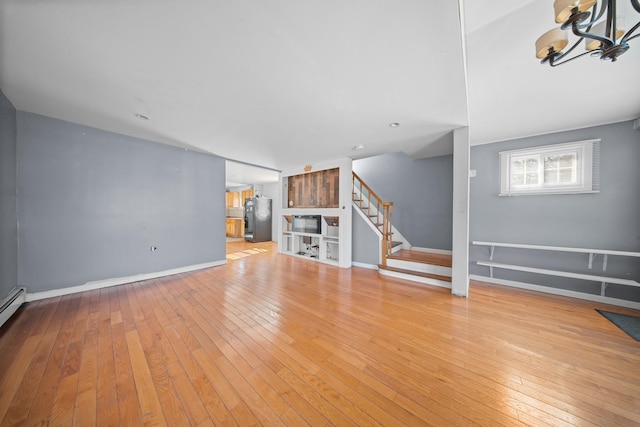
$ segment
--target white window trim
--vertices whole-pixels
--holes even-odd
[[[599,153],[599,147],[600,139],[588,140],[534,147],[523,149],[504,151],[499,153],[500,163],[500,182],[501,186],[499,196],[543,195],[560,194],[575,194],[598,193],[599,182],[594,182],[594,176],[598,175],[599,161],[599,157],[596,157],[594,162],[594,152]],[[517,189],[511,188],[511,158],[514,157],[540,155],[562,151],[573,150],[580,152],[580,158],[578,161],[578,172],[581,176],[580,181],[581,184],[577,186],[547,186]]]

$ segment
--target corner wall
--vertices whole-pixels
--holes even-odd
[[[17,218],[16,207],[17,203],[16,190],[16,170],[17,166],[16,147],[16,110],[8,99],[0,91],[0,217],[0,300],[1,302],[18,283],[18,255]]]
[[[19,257],[18,281],[32,293],[81,285],[88,282],[155,272],[225,260],[225,161],[220,158],[24,112],[17,112],[17,125]]]

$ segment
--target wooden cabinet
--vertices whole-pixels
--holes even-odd
[[[254,191],[253,189],[249,189],[247,190],[243,190],[241,194],[241,199],[240,201],[242,206],[244,207],[245,201],[245,199],[250,198],[254,196]]]
[[[249,190],[244,190],[240,192],[226,192],[226,208],[233,207],[244,207],[244,202],[246,198],[250,198],[254,196],[254,189],[247,189]]]
[[[238,192],[227,192],[226,195],[226,207],[241,207],[240,202],[240,193]]]
[[[226,218],[226,237],[244,237],[244,220],[240,219],[234,219]]]

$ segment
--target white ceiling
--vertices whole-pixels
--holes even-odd
[[[242,163],[226,160],[226,187],[238,187],[248,185],[273,183],[278,181],[278,172],[274,170]]]
[[[586,127],[632,119],[640,117],[640,39],[630,41],[631,49],[613,63],[586,56],[569,63],[553,68],[541,65],[535,57],[534,43],[538,37],[555,26],[552,0],[518,0],[520,7],[485,26],[477,26],[475,31],[467,35],[467,50],[471,144],[478,144]],[[625,15],[628,28],[640,20],[640,15],[632,10],[630,0],[618,0],[618,11]],[[479,0],[466,0],[471,5]],[[578,52],[584,49],[580,46]]]
[[[267,1],[161,0],[0,0],[0,88],[18,109],[190,149],[216,154],[229,159],[279,170],[340,157],[360,158],[399,150],[418,158],[451,153],[451,129],[469,125],[472,145],[640,117],[640,41],[613,65],[588,57],[555,69],[540,65],[534,54],[535,38],[553,26],[553,0],[464,0],[467,74],[464,67],[463,35],[457,2],[432,0],[273,0]],[[629,12],[627,22],[635,23],[638,17]],[[620,8],[631,10],[628,1],[620,1]],[[135,113],[150,117],[147,122],[136,118]],[[358,144],[366,145],[361,151],[352,150]]]

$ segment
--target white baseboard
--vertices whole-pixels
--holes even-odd
[[[367,269],[378,270],[378,267],[379,266],[370,264],[357,262],[352,262],[352,266],[357,267],[365,268]]]
[[[223,260],[199,264],[156,272],[135,275],[131,276],[105,279],[96,281],[88,282],[82,285],[75,286],[34,293],[27,293],[26,298],[26,302],[28,302],[76,293],[115,286],[123,284],[163,277],[193,271],[227,264],[226,259]]]
[[[447,250],[428,248],[419,247],[411,246],[410,250],[418,252],[428,252],[432,253],[448,255],[452,255],[452,251],[451,250]]]
[[[607,304],[634,309],[640,310],[640,303],[636,302],[623,300],[609,297],[562,289],[539,285],[520,282],[477,275],[472,274],[468,277],[472,280],[499,285],[512,287],[540,292],[545,293],[569,297]]]

